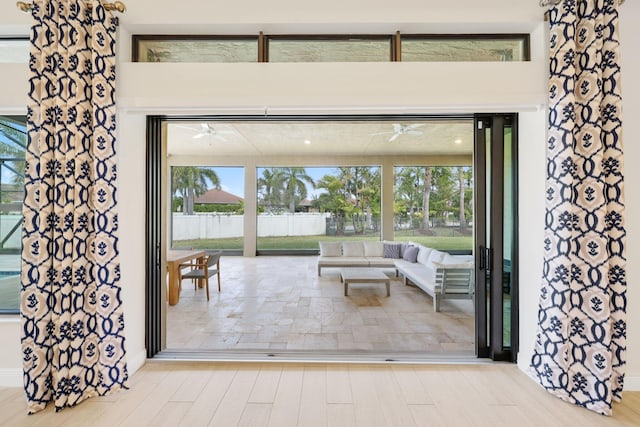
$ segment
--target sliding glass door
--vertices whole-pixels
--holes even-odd
[[[517,233],[517,114],[480,114],[475,116],[475,170],[477,175],[475,199],[476,223],[475,232],[476,254],[476,343],[478,356],[501,360],[515,361],[518,344],[518,334],[517,323],[518,316],[517,251],[518,244]]]

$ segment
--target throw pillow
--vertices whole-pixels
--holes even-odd
[[[407,261],[412,263],[416,263],[418,254],[419,248],[414,246],[408,246],[404,251],[403,259]]]
[[[320,256],[327,257],[341,257],[341,242],[319,242],[320,248]]]
[[[400,244],[394,243],[386,243],[386,241],[383,245],[383,256],[384,258],[388,258],[399,259],[400,257]]]

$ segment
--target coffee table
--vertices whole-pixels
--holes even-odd
[[[390,296],[390,278],[379,269],[375,268],[343,268],[340,273],[340,278],[341,282],[344,282],[344,295],[348,297],[348,285],[351,283],[384,283],[386,286],[387,296]]]

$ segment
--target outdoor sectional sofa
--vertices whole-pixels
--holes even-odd
[[[347,241],[343,242],[320,242],[320,255],[317,266],[320,277],[322,268],[331,267],[337,268],[360,267],[393,268],[402,279],[405,285],[412,284],[416,286],[432,297],[434,310],[438,313],[441,299],[472,299],[474,294],[474,283],[473,276],[474,270],[473,257],[469,255],[453,255],[414,243],[356,241]]]

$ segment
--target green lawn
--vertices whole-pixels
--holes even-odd
[[[318,249],[318,242],[323,241],[363,240],[376,241],[380,239],[379,234],[370,234],[366,235],[328,236],[325,235],[305,236],[259,237],[257,244],[259,250],[267,250],[274,249],[285,250],[308,249]],[[425,236],[413,231],[395,231],[395,241],[411,241],[442,250],[472,250],[472,235],[462,235],[455,229],[440,228],[434,230],[434,235]],[[185,240],[173,242],[173,248],[216,249],[243,249],[243,239],[239,238],[213,239]]]

